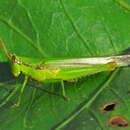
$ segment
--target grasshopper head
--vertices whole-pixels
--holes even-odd
[[[11,56],[10,60],[11,70],[14,76],[17,77],[19,76],[21,72],[20,65],[18,63],[17,56],[14,54],[10,54],[10,58]]]
[[[2,48],[4,52],[8,58],[11,66],[12,72],[15,77],[18,77],[19,76],[21,71],[20,70],[20,65],[18,64],[19,62],[17,56],[14,54],[10,54],[7,50],[6,46],[5,45],[0,38],[0,45]]]

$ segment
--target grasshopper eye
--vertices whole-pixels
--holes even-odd
[[[13,54],[11,58],[13,63],[16,63],[17,59],[16,61],[16,56],[14,55]]]

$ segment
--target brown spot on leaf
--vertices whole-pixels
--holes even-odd
[[[112,127],[127,127],[129,124],[128,120],[125,118],[121,116],[112,116],[114,117],[110,118],[109,123]]]
[[[117,103],[115,102],[110,102],[112,103],[108,103],[103,106],[100,110],[102,112],[113,111],[114,110]]]

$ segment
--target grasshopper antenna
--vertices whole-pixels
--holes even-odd
[[[10,59],[10,52],[9,54],[5,45],[1,39],[0,40],[0,44],[7,57]]]

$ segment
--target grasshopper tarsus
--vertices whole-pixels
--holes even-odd
[[[63,99],[66,101],[70,101],[70,98],[69,97],[63,96]]]
[[[14,104],[10,107],[12,108],[16,108],[20,107],[20,103],[18,102]]]

